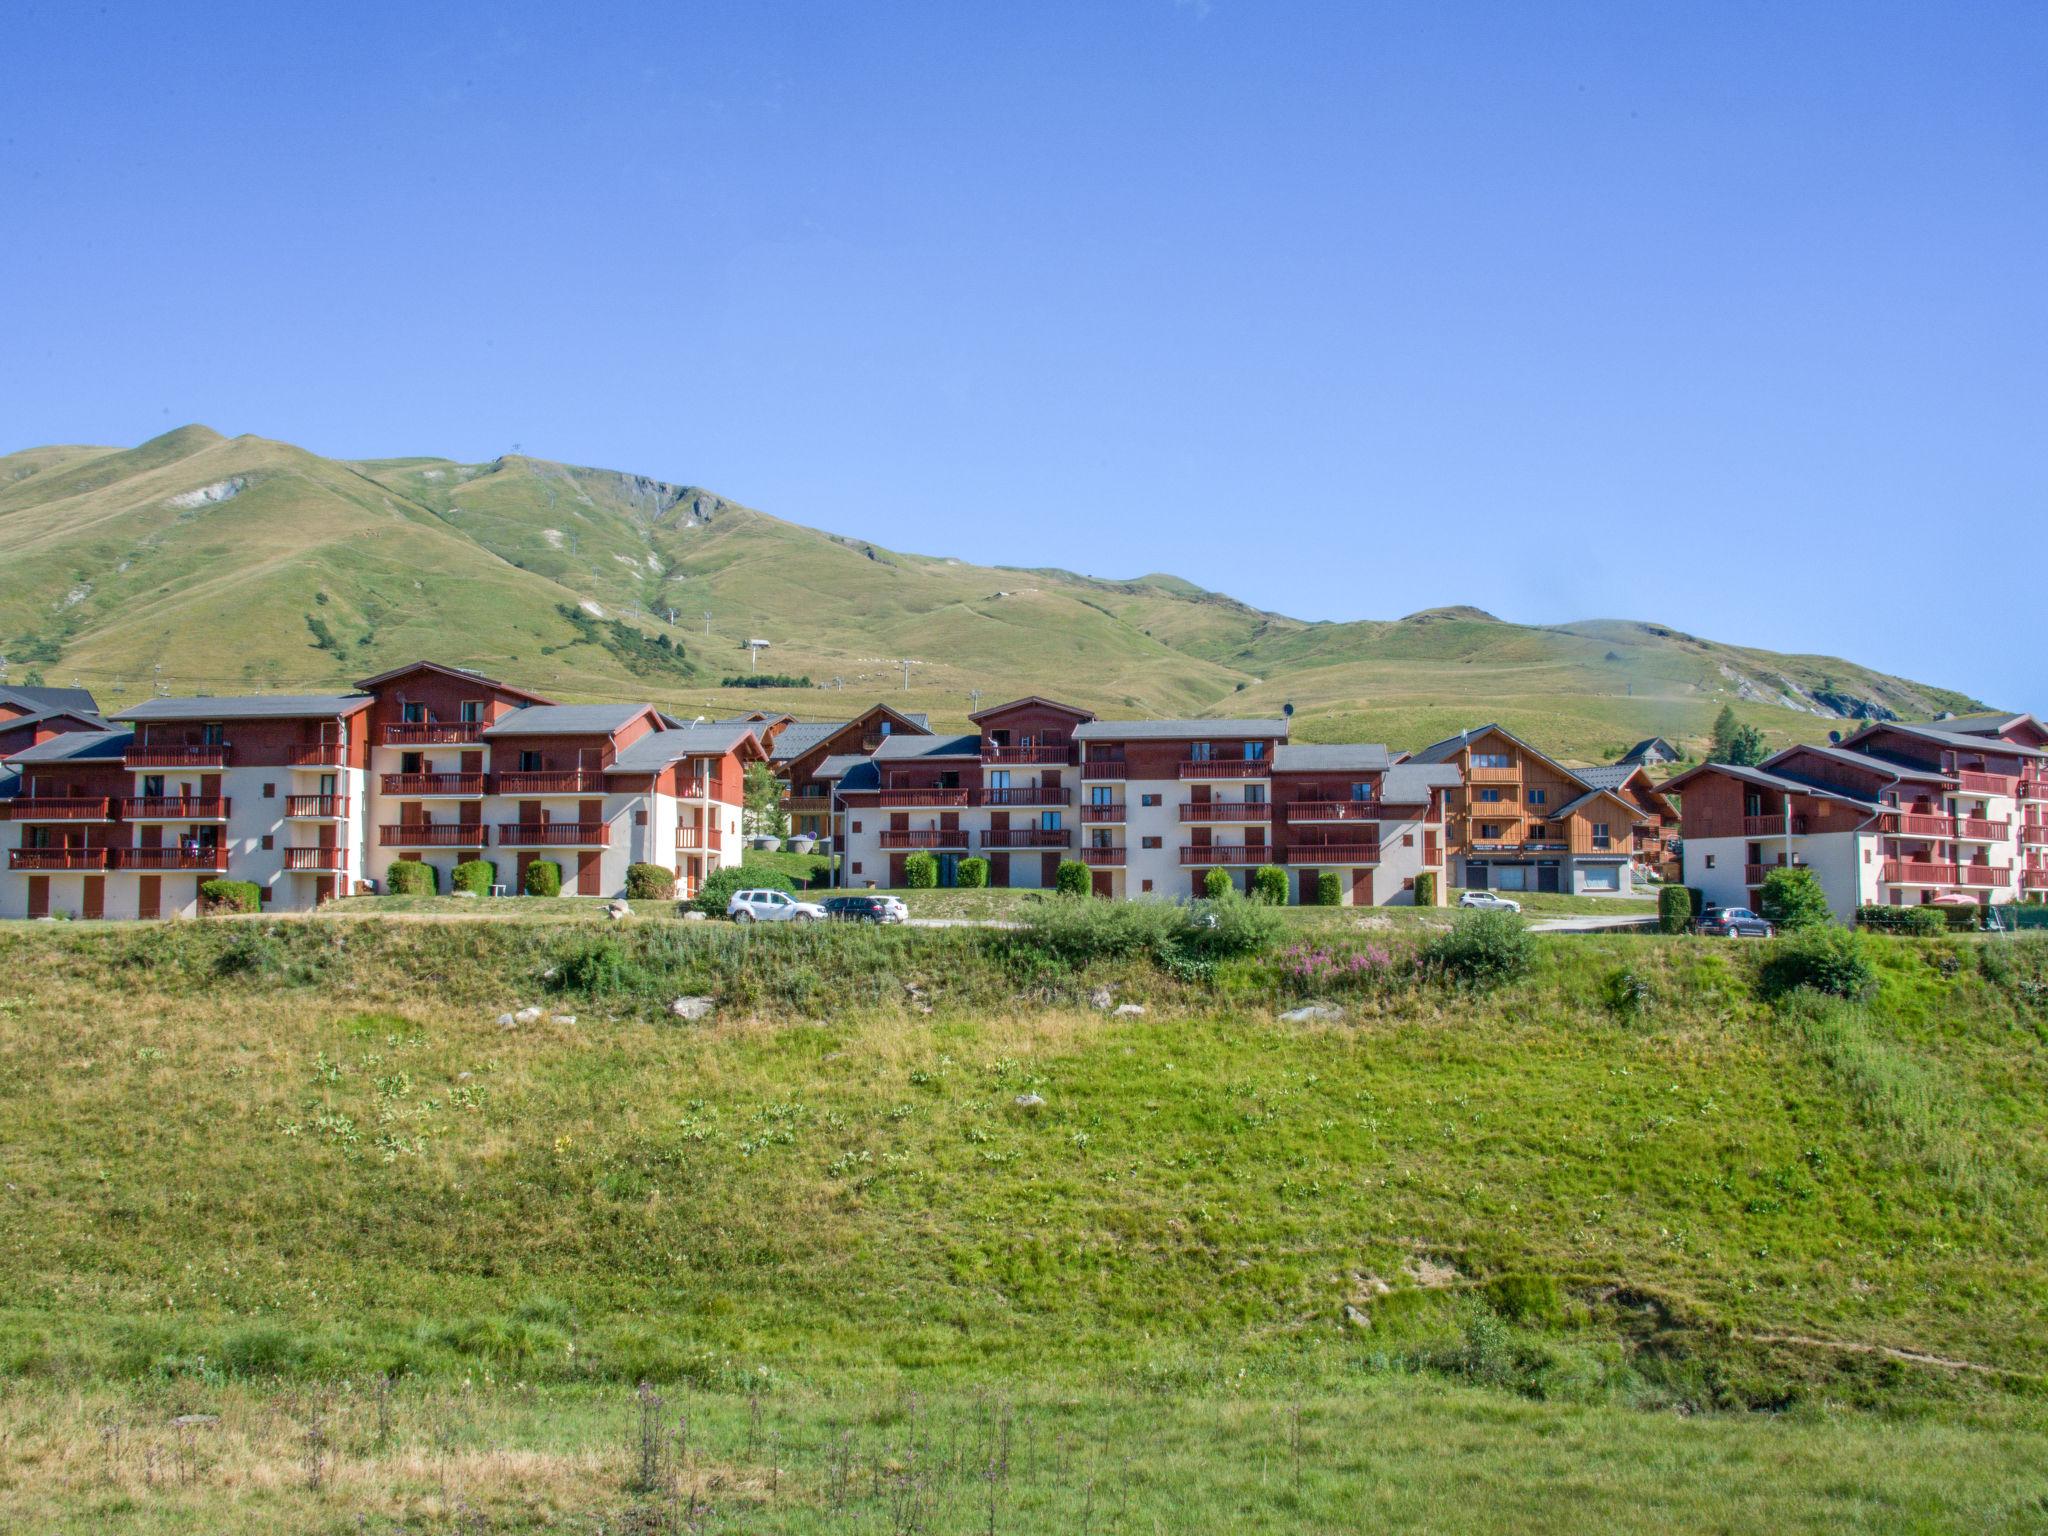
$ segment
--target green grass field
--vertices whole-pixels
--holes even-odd
[[[999,1530],[2033,1530],[2048,1513],[2044,1060],[2048,959],[2039,943],[1868,941],[1879,989],[1863,1004],[1758,995],[1768,947],[1650,938],[1536,939],[1530,976],[1484,993],[1384,972],[1304,981],[1279,947],[1183,972],[1132,954],[1081,963],[1044,935],[995,929],[743,931],[721,923],[283,922],[11,927],[0,933],[0,1526],[60,1531]],[[719,1000],[711,1020],[679,1025],[662,1005],[682,992]],[[1289,1024],[1281,1012],[1320,998],[1343,1015]],[[1410,935],[1338,937],[1399,958]],[[550,1012],[508,1030],[496,1020],[525,1003]],[[1090,1006],[1098,987],[1140,1014]]]

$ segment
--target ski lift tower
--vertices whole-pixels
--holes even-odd
[[[746,647],[750,655],[750,672],[758,671],[758,657],[760,652],[770,647],[770,640],[759,638],[751,638],[746,641]]]

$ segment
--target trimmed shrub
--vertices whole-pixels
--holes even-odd
[[[905,886],[912,889],[933,889],[938,885],[939,867],[937,858],[932,853],[919,851],[905,856],[903,867]]]
[[[438,887],[437,872],[434,866],[418,860],[403,859],[393,861],[386,873],[386,890],[389,894],[411,896],[436,894]]]
[[[1092,873],[1089,866],[1077,860],[1063,860],[1056,866],[1055,889],[1060,895],[1085,896],[1092,892]]]
[[[1213,901],[1223,899],[1234,892],[1236,888],[1228,871],[1220,867],[1208,869],[1203,878],[1203,889],[1205,898]]]
[[[1334,907],[1341,905],[1341,878],[1337,872],[1332,870],[1318,872],[1315,889],[1317,905]]]
[[[1464,914],[1449,931],[1437,934],[1424,945],[1420,958],[1426,974],[1460,985],[1484,989],[1525,978],[1534,969],[1535,945],[1517,915],[1502,911],[1482,910]]]
[[[1693,893],[1690,888],[1676,885],[1668,885],[1661,888],[1658,895],[1658,923],[1660,931],[1667,934],[1683,934],[1691,929],[1695,916]]]
[[[1980,932],[1984,924],[1984,908],[1976,905],[1949,904],[1937,908],[1943,915],[1949,932]]]
[[[969,857],[960,860],[956,867],[956,885],[964,889],[981,889],[988,887],[990,876],[990,865],[987,859],[979,857]]]
[[[1939,937],[1949,932],[1949,921],[1943,908],[1927,904],[1900,907],[1868,905],[1859,908],[1857,914],[1858,926],[1876,931],[1920,937]]]
[[[1759,911],[1765,920],[1788,932],[1831,924],[1832,912],[1818,877],[1811,869],[1801,866],[1784,866],[1771,869],[1765,876],[1760,890]]]
[[[1434,907],[1436,903],[1437,879],[1434,872],[1423,872],[1415,877],[1413,896],[1415,905],[1423,907]]]
[[[1875,973],[1866,949],[1868,941],[1853,930],[1831,926],[1806,928],[1775,942],[1758,975],[1765,995],[1776,999],[1801,989],[1854,1000],[1867,996],[1875,987]]]
[[[780,872],[766,869],[728,866],[715,871],[704,880],[693,903],[700,910],[712,916],[723,916],[733,893],[743,889],[772,889],[793,892],[795,888],[791,880]]]
[[[209,914],[238,912],[251,913],[258,911],[261,903],[260,887],[254,882],[225,879],[215,879],[202,882],[199,888],[202,911]]]
[[[626,872],[625,893],[628,898],[644,900],[668,900],[674,898],[676,877],[673,871],[661,865],[641,862],[629,865]]]
[[[553,861],[536,859],[527,866],[523,882],[523,890],[528,896],[541,897],[556,897],[561,893],[562,875],[561,865]]]
[[[1251,898],[1276,906],[1286,906],[1288,899],[1288,883],[1286,871],[1278,865],[1261,865],[1254,870],[1249,882]]]
[[[487,896],[496,878],[496,865],[488,860],[477,859],[461,862],[453,868],[450,879],[451,890],[468,892],[477,896]]]

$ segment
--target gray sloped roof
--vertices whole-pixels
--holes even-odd
[[[1674,760],[1679,756],[1678,752],[1669,741],[1661,737],[1650,737],[1637,742],[1619,759],[1617,765],[1638,765],[1653,749]]]
[[[1602,786],[1593,788],[1558,807],[1544,813],[1546,819],[1554,820],[1563,818],[1592,801],[1604,797],[1612,798],[1638,817],[1648,817],[1652,814],[1644,807],[1623,797],[1616,788],[1611,786]]]
[[[64,706],[48,708],[0,720],[0,731],[9,731],[37,724],[50,719],[67,718],[79,720],[99,729],[109,729],[109,723],[103,717],[88,709]]]
[[[65,732],[12,754],[8,761],[15,764],[91,760],[120,760],[133,739],[133,732],[125,730]]]
[[[1284,719],[1166,719],[1162,720],[1090,720],[1076,727],[1072,738],[1082,741],[1107,741],[1149,739],[1285,739],[1288,734],[1288,721]]]
[[[0,701],[8,701],[33,712],[82,711],[95,715],[99,715],[99,706],[91,691],[83,688],[51,687],[40,685],[0,685]]]
[[[872,760],[865,758],[858,758],[839,780],[838,788],[843,791],[875,790],[880,787],[880,771]]]
[[[719,755],[732,751],[754,735],[746,722],[721,722],[647,733],[621,749],[606,768],[607,773],[656,773],[686,756]]]
[[[1682,794],[1684,784],[1697,777],[1717,773],[1759,786],[1841,802],[1872,813],[1884,809],[1877,801],[1795,775],[1757,768],[1709,762],[1681,774],[1660,787],[1667,792],[1675,788]]]
[[[775,739],[771,751],[772,760],[785,761],[794,759],[846,728],[848,721],[826,722],[799,722],[788,725]]]
[[[1980,732],[1960,731],[1950,728],[1954,722],[1945,722],[1940,726],[1889,722],[1881,722],[1866,727],[1849,739],[1852,743],[1878,731],[1895,731],[1943,745],[1969,750],[2013,755],[2037,759],[2048,759],[2048,750],[2025,746],[1989,737]]]
[[[936,756],[954,757],[959,756],[980,757],[982,737],[975,733],[949,736],[931,735],[891,735],[883,740],[872,755],[874,761],[897,761]]]
[[[486,738],[527,735],[607,734],[623,727],[651,707],[643,704],[533,705],[514,711],[480,733]]]
[[[240,719],[317,718],[350,714],[375,702],[370,695],[357,693],[321,694],[181,697],[150,699],[110,716],[114,720],[144,722],[171,721],[220,721]]]
[[[813,777],[820,780],[842,779],[856,767],[869,761],[865,755],[857,753],[832,755],[825,758],[814,772]]]
[[[1455,765],[1408,762],[1389,766],[1381,781],[1380,797],[1383,802],[1398,804],[1422,804],[1427,802],[1433,789],[1454,789],[1461,781],[1461,775]]]
[[[1475,739],[1488,733],[1497,731],[1513,740],[1513,736],[1492,723],[1481,727],[1472,728],[1419,749],[1410,756],[1414,762],[1435,763],[1446,762],[1462,751]]]
[[[1621,788],[1639,769],[1639,764],[1623,763],[1614,765],[1570,768],[1569,772],[1581,782],[1597,790],[1611,790]]]
[[[1775,771],[1778,764],[1798,753],[1812,753],[1833,761],[1901,779],[1946,784],[1954,783],[1953,775],[1911,764],[1901,763],[1873,752],[1855,751],[1831,745],[1800,744],[1782,751],[1765,760],[1763,767]]]
[[[1304,744],[1279,744],[1274,751],[1273,766],[1277,772],[1370,772],[1384,770],[1392,762],[1388,749],[1382,744]]]

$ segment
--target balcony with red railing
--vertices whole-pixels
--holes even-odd
[[[2014,797],[2018,792],[2018,781],[2016,777],[1989,773],[1979,770],[1957,770],[1956,775],[1958,786],[1963,792]]]
[[[570,769],[566,770],[516,770],[500,772],[494,776],[493,792],[501,796],[512,797],[602,793],[605,788],[605,776],[600,769]]]
[[[1282,862],[1284,856],[1274,847],[1267,845],[1210,844],[1181,847],[1178,861],[1185,866],[1250,866]]]
[[[474,744],[480,741],[484,723],[472,721],[417,721],[386,724],[383,733],[384,744],[388,746],[422,746]]]
[[[292,746],[286,750],[286,765],[295,768],[340,768],[346,765],[347,748],[345,743],[337,741],[323,741]]]
[[[1379,803],[1373,800],[1302,800],[1289,801],[1286,806],[1287,820],[1294,824],[1323,821],[1377,821],[1383,815]]]
[[[2022,872],[2023,887],[2028,891],[2048,891],[2048,867],[2039,868],[2029,867]]]
[[[1745,864],[1745,885],[1752,888],[1760,885],[1767,874],[1772,870],[1785,867],[1782,863],[1772,863],[1768,864]]]
[[[117,803],[105,797],[30,796],[8,801],[0,801],[0,819],[10,819],[17,822],[56,822],[101,821],[108,819]]]
[[[1128,777],[1128,761],[1118,755],[1087,758],[1080,767],[1083,779],[1106,780],[1120,780]]]
[[[1072,791],[1062,786],[1037,785],[1033,786],[1007,786],[986,788],[974,793],[972,803],[986,807],[1040,807],[1063,806],[1069,803]]]
[[[1380,844],[1377,838],[1340,834],[1305,840],[1297,836],[1290,839],[1287,857],[1290,863],[1313,865],[1319,863],[1351,865],[1377,863],[1380,857]]]
[[[120,802],[123,818],[132,821],[216,822],[227,820],[231,801],[220,797],[176,796],[129,797]]]
[[[1127,818],[1127,806],[1123,801],[1104,803],[1088,803],[1080,806],[1080,817],[1083,822],[1099,824],[1124,822]]]
[[[610,825],[604,822],[570,822],[555,821],[534,823],[500,823],[498,841],[500,847],[605,847],[609,845]]]
[[[914,830],[900,829],[884,829],[879,834],[879,847],[886,850],[965,849],[969,844],[969,834],[964,828]]]
[[[285,815],[287,819],[343,819],[349,815],[349,800],[346,795],[288,795],[285,800]]]
[[[228,744],[166,744],[135,742],[124,752],[124,766],[131,769],[166,769],[207,770],[224,768],[230,762],[231,748]]]
[[[2048,844],[2048,820],[2038,821],[2030,820],[2023,823],[2020,830],[2021,842],[2028,844]]]
[[[1954,820],[1948,816],[1919,813],[1898,813],[1893,819],[1894,825],[1886,829],[1896,835],[1910,837],[1944,839],[1951,837],[1954,830]]]
[[[1182,823],[1224,823],[1267,822],[1272,819],[1272,805],[1268,802],[1208,800],[1182,802],[1179,806],[1179,818]]]
[[[9,868],[16,871],[39,872],[94,871],[110,868],[109,854],[114,851],[103,847],[80,847],[17,848],[9,851]]]
[[[381,776],[383,794],[418,798],[441,797],[480,797],[486,793],[486,776],[481,773],[423,773],[387,772]]]
[[[1122,845],[1083,845],[1079,850],[1079,858],[1081,862],[1092,867],[1109,867],[1122,866],[1126,861],[1126,848]]]
[[[876,791],[878,805],[884,807],[911,808],[960,808],[970,805],[970,792],[964,788],[899,787],[894,788],[885,786]]]
[[[1994,819],[1967,817],[1957,817],[1952,836],[1957,840],[1972,842],[2008,842],[2010,837],[2011,823],[2009,819]]]
[[[1787,830],[1787,819],[1782,813],[1743,817],[1741,834],[1745,837],[1757,837],[1784,836]],[[1790,820],[1790,830],[1793,835],[1806,835],[1809,820],[1804,816],[1795,814]]]
[[[2010,866],[1978,863],[1964,863],[1957,866],[1955,884],[1976,888],[1998,888],[2010,886],[2011,881]]]
[[[979,833],[980,846],[991,849],[1063,849],[1071,846],[1072,832],[1066,829],[1021,828],[1013,827],[1008,829],[990,829]]]
[[[285,855],[284,868],[287,873],[332,873],[345,871],[347,864],[347,849],[340,847],[314,847],[289,847],[284,850]]]
[[[1924,861],[1888,860],[1881,865],[1880,878],[1883,883],[1907,885],[1948,885],[1956,883],[1956,865]]]
[[[131,847],[110,849],[110,868],[148,873],[168,871],[222,872],[228,867],[228,848],[223,844],[207,847]]]
[[[1070,746],[1066,743],[1041,743],[1033,745],[1002,745],[984,740],[981,750],[981,758],[986,763],[997,765],[1065,765],[1070,759]]]
[[[379,827],[379,845],[388,848],[444,848],[479,849],[488,845],[488,828],[480,822],[403,822],[393,825],[384,825]]]
[[[2032,772],[2022,774],[2019,785],[2021,798],[2033,800],[2048,800],[2048,773]]]
[[[1272,770],[1270,759],[1262,758],[1216,758],[1183,760],[1178,766],[1178,777],[1182,780],[1228,780],[1270,778]]]

